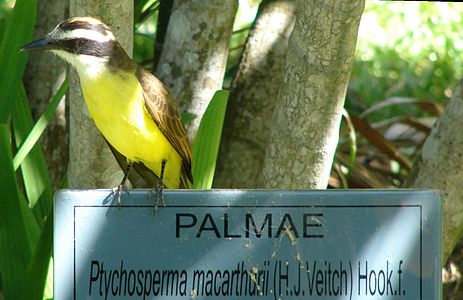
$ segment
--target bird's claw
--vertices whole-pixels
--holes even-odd
[[[118,207],[121,207],[122,201],[122,193],[125,192],[126,192],[130,199],[130,195],[128,187],[124,184],[119,184],[118,186],[114,187],[112,191],[113,197],[113,202],[116,197],[117,197]]]
[[[155,216],[160,202],[162,203],[165,208],[166,204],[164,200],[164,191],[165,187],[163,182],[161,181],[159,181],[157,186],[155,189],[154,187],[149,191],[147,196],[147,200],[149,200],[152,198],[154,191],[156,191],[156,195],[155,202],[154,206],[153,217]]]

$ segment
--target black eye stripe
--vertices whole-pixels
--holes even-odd
[[[101,42],[83,38],[75,38],[73,39],[58,40],[53,43],[58,47],[58,48],[74,54],[80,54],[96,56],[98,57],[111,56],[114,46],[114,41]]]

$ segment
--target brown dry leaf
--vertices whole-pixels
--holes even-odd
[[[378,176],[377,172],[366,167],[362,163],[357,163],[351,171],[348,179],[349,181],[349,187],[360,188],[378,188],[393,187],[386,178],[382,178]],[[343,165],[349,163],[348,157],[339,152],[336,156],[337,160]]]
[[[399,150],[390,142],[383,137],[383,135],[369,125],[366,121],[359,118],[351,114],[351,119],[357,131],[364,137],[373,145],[385,153],[391,158],[397,161],[403,168],[410,169],[412,165],[408,158],[401,154]]]

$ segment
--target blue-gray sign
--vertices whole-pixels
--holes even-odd
[[[375,191],[268,191],[260,190],[164,191],[166,206],[160,205],[153,217],[153,200],[147,200],[147,191],[131,191],[130,196],[124,195],[121,208],[113,201],[108,190],[75,191],[64,190],[57,193],[55,200],[54,263],[54,294],[56,299],[281,299],[441,299],[441,202],[435,191],[407,190]]]

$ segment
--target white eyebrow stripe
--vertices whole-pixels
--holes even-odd
[[[108,31],[107,30],[106,35],[105,35],[99,32],[93,30],[83,29],[73,29],[75,30],[64,31],[60,31],[56,32],[56,36],[55,39],[60,40],[73,39],[77,38],[81,38],[90,40],[103,43],[105,42],[114,41],[115,39],[112,33]]]

